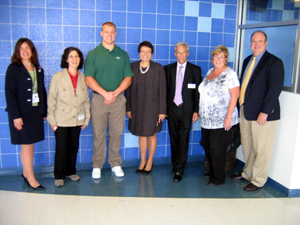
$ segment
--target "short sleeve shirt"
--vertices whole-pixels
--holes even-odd
[[[110,51],[104,47],[102,43],[94,49],[89,52],[86,58],[84,70],[85,77],[93,77],[98,83],[105,91],[113,91],[118,88],[121,83],[125,77],[130,77],[134,75],[131,69],[130,62],[129,58],[127,53],[117,46],[115,45],[112,51]]]
[[[201,122],[201,127],[208,129],[215,129],[224,128],[224,122],[226,117],[229,104],[231,97],[229,89],[240,86],[237,74],[234,70],[228,67],[224,72],[214,79],[208,80],[207,78],[214,68],[210,69],[200,85],[199,84],[198,90],[200,94],[199,109],[200,118]],[[232,115],[231,120],[231,126],[235,125],[239,123],[238,112],[236,107]]]

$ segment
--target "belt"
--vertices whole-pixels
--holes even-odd
[[[93,91],[93,93],[100,95],[98,92]]]

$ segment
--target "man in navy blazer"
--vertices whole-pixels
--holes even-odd
[[[242,69],[241,84],[241,92],[239,101],[240,105],[240,122],[241,140],[245,162],[242,174],[231,176],[235,180],[247,180],[251,182],[243,189],[247,191],[255,191],[264,186],[268,178],[268,174],[276,133],[277,123],[280,118],[280,111],[279,96],[282,90],[284,81],[284,69],[282,60],[266,51],[267,43],[267,35],[262,31],[255,31],[251,36],[251,49],[253,54],[247,57],[244,61]],[[242,92],[243,84],[245,88],[244,98]],[[252,70],[250,68],[254,65]]]
[[[178,42],[175,46],[175,55],[177,59],[177,63],[170,64],[165,67],[167,86],[167,110],[169,131],[171,143],[171,155],[173,167],[172,172],[176,172],[172,181],[177,182],[181,181],[186,164],[188,153],[190,131],[192,122],[198,121],[199,115],[199,98],[198,87],[202,80],[201,75],[201,68],[186,61],[189,54],[189,45],[185,42]],[[179,73],[182,79],[179,84]],[[179,103],[175,100],[179,96]]]

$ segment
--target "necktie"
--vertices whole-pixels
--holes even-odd
[[[241,90],[240,92],[239,103],[241,106],[244,102],[245,92],[250,79],[250,77],[252,73],[253,68],[256,60],[256,57],[253,57],[253,59],[246,74],[245,78],[242,84]]]
[[[176,81],[176,89],[175,93],[174,102],[176,105],[180,105],[183,102],[182,97],[182,93],[183,77],[182,70],[183,66],[180,66],[179,69],[178,75]]]

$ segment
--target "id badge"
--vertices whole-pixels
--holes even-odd
[[[84,118],[84,114],[78,116],[78,120],[83,120]]]
[[[39,98],[38,93],[33,93],[32,96],[32,103],[38,103],[39,102]]]
[[[188,83],[188,89],[195,89],[196,88],[196,84],[190,83]]]

